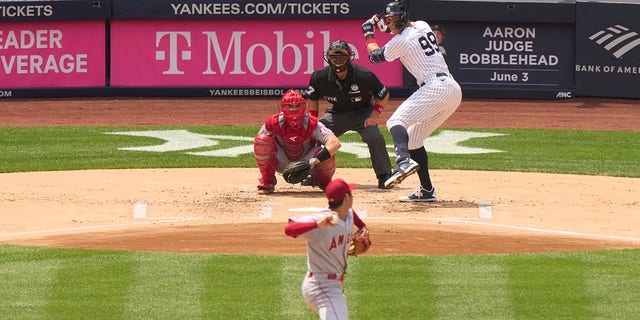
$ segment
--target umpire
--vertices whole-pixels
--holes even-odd
[[[350,130],[356,131],[368,146],[372,164],[378,183],[378,188],[385,189],[384,181],[391,176],[391,163],[384,138],[379,130],[378,123],[379,117],[389,100],[389,93],[387,89],[373,72],[362,66],[351,62],[353,54],[348,44],[342,40],[335,40],[323,56],[329,65],[312,73],[306,95],[309,111],[313,115],[318,116],[319,100],[324,99],[332,105],[319,120],[338,137]]]

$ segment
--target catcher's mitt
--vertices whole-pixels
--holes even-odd
[[[301,160],[299,161],[294,161],[289,163],[285,168],[282,173],[284,180],[289,183],[294,184],[300,183],[311,174],[311,167],[308,160]]]
[[[350,247],[348,251],[348,255],[353,256],[357,256],[366,252],[367,252],[371,245],[370,235],[369,230],[365,227],[353,232],[352,239]]]

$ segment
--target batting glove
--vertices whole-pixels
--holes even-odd
[[[380,19],[378,14],[374,14],[370,19],[370,20],[381,32],[390,33],[391,31],[388,27],[384,22],[385,21]]]
[[[366,40],[368,40],[374,38],[374,25],[370,18],[362,24],[361,28],[364,36]]]

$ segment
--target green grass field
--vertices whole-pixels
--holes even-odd
[[[305,257],[276,256],[156,253],[38,248],[0,244],[0,319],[316,319],[317,315],[306,309],[301,299],[300,284],[306,268]],[[351,319],[637,319],[640,312],[640,250],[608,250],[604,251],[531,254],[386,257],[351,257],[345,285]],[[0,172],[13,172],[113,168],[197,167],[255,167],[251,153],[242,153],[235,157],[193,155],[222,149],[241,150],[252,143],[246,139],[225,139],[220,136],[253,137],[258,127],[43,127],[39,128],[0,128]],[[431,168],[563,173],[640,178],[640,133],[619,131],[507,130],[467,129],[455,131],[497,133],[504,135],[466,140],[457,144],[466,147],[493,149],[501,152],[474,154],[430,153]],[[141,131],[183,130],[204,136],[216,136],[219,141],[216,145],[157,152],[126,150],[121,148],[162,145],[164,140],[151,137],[105,134],[109,132]],[[340,153],[338,165],[342,167],[369,167],[369,160],[347,153]],[[341,141],[358,144],[357,135],[347,134]]]

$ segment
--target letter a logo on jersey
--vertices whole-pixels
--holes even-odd
[[[330,243],[329,250],[332,250],[336,248],[337,246],[336,239],[334,238],[332,238],[331,245]]]

